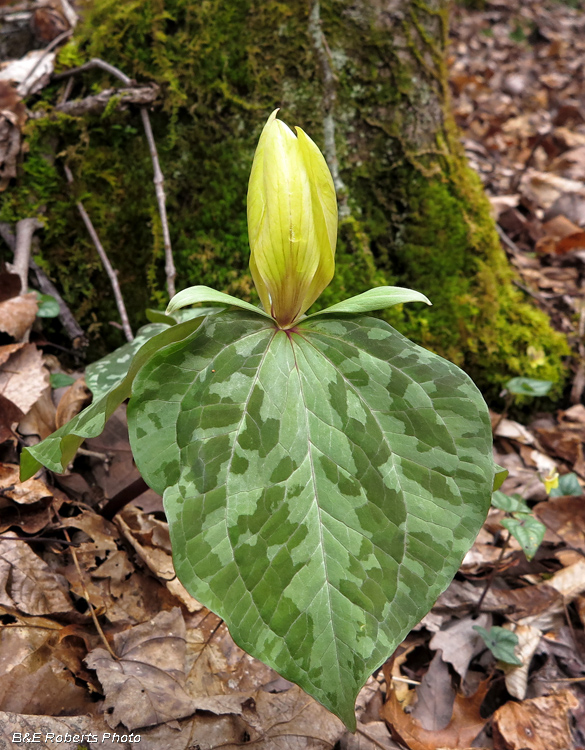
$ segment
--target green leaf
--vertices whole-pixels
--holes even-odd
[[[68,386],[74,383],[76,379],[71,376],[60,372],[55,373],[51,373],[50,378],[50,384],[53,389],[56,389]]]
[[[209,317],[192,336],[156,354],[138,374],[128,409],[130,439],[136,462],[147,483],[163,494],[177,574],[190,593],[225,620],[237,644],[321,701],[351,728],[355,728],[354,701],[366,678],[390,655],[450,582],[488,513],[494,476],[491,428],[486,404],[468,376],[449,362],[413,344],[382,321],[370,318],[304,320],[291,331],[278,330],[272,321],[237,311]]]
[[[576,496],[578,497],[583,495],[583,490],[579,481],[575,473],[569,473],[559,476],[559,482],[557,487],[551,490],[549,494],[550,497],[570,496]]]
[[[147,312],[157,313],[160,320],[140,328],[134,340],[120,347],[110,354],[91,364],[86,369],[86,382],[95,399],[100,398],[121,382],[127,374],[135,354],[145,342],[162,332],[170,325],[174,325],[178,322],[183,322],[219,312],[222,308],[212,308],[208,307],[181,311],[173,317],[152,310]]]
[[[150,323],[163,323],[167,325],[173,325],[177,323],[177,320],[172,316],[168,315],[163,311],[162,311],[149,308],[145,310],[145,315],[147,319]]]
[[[216,302],[226,306],[234,306],[272,320],[271,316],[263,310],[249,303],[232,296],[205,286],[200,285],[187,288],[176,294],[170,301],[166,311],[166,315],[173,315],[179,309],[189,305],[204,302]]]
[[[508,470],[502,467],[495,463],[495,475],[494,480],[493,491],[498,491],[509,474]]]
[[[107,420],[119,405],[130,396],[135,376],[152,355],[160,349],[190,335],[201,323],[201,318],[166,328],[144,343],[135,355],[126,375],[120,383],[92,403],[69,422],[35,446],[23,450],[21,457],[21,482],[32,476],[42,465],[58,473],[64,472],[83,440],[101,434]]]
[[[87,366],[85,376],[87,385],[93,395],[94,399],[99,399],[123,381],[129,370],[134,356],[144,343],[169,327],[169,323],[152,323],[140,328],[134,340],[120,347],[111,353]]]
[[[525,395],[538,397],[546,395],[554,384],[550,381],[521,377],[517,377],[509,380],[505,385],[506,390],[515,395]]]
[[[513,518],[506,518],[502,520],[502,524],[520,544],[528,560],[532,559],[536,553],[544,537],[546,527],[530,513],[514,513]]]
[[[183,322],[198,317],[202,317],[209,314],[215,314],[222,311],[225,308],[213,307],[202,307],[200,308],[184,309],[176,311],[172,316],[165,313],[165,312],[152,309],[147,309],[145,312],[147,319],[152,323],[165,323],[168,325],[174,325],[179,322]]]
[[[515,655],[514,650],[518,643],[518,636],[513,632],[505,628],[495,626],[491,627],[489,631],[482,627],[477,625],[472,628],[477,631],[484,641],[487,647],[492,653],[497,660],[511,665],[522,666],[523,662]]]
[[[46,318],[52,318],[57,317],[60,313],[59,303],[57,301],[52,295],[44,294],[37,292],[38,306],[37,317]]]
[[[493,507],[510,513],[518,512],[525,513],[530,513],[531,511],[529,507],[521,497],[520,495],[516,494],[509,496],[499,491],[497,491],[492,493],[492,499],[491,503]]]
[[[399,287],[383,286],[374,288],[315,313],[308,315],[305,319],[325,314],[354,313],[363,313],[386,308],[398,304],[416,301],[432,305],[425,295],[414,290]]]

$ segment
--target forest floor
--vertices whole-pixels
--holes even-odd
[[[567,335],[574,351],[571,382],[561,409],[536,414],[527,425],[508,418],[514,387],[502,394],[501,409],[492,413],[495,461],[510,471],[485,524],[451,585],[391,658],[366,684],[357,702],[358,732],[351,736],[328,711],[235,645],[222,621],[192,598],[174,576],[168,530],[159,496],[141,486],[129,446],[124,407],[120,407],[99,438],[87,441],[65,476],[49,476],[46,472],[20,484],[17,464],[19,446],[63,424],[89,402],[82,372],[65,372],[58,358],[46,353],[34,295],[12,296],[9,276],[3,275],[0,329],[15,339],[0,349],[0,748],[28,747],[38,731],[40,748],[131,748],[130,732],[141,735],[140,748],[233,748],[248,745],[264,749],[337,748],[341,750],[476,748],[503,750],[577,750],[585,747],[585,414],[585,297],[585,13],[566,4],[495,0],[480,11],[453,9],[449,62],[454,111],[471,165],[478,171],[488,193],[504,247],[518,274],[516,284],[549,314],[553,325]],[[34,323],[36,335],[26,344],[26,331]],[[522,385],[537,394],[546,384]],[[45,739],[50,732],[63,737],[61,742]],[[534,362],[545,354],[533,351]],[[132,502],[113,515],[134,494]]]

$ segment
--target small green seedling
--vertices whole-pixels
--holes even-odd
[[[517,494],[509,496],[497,490],[492,496],[492,506],[506,512],[507,517],[502,520],[502,524],[519,543],[527,559],[531,561],[543,540],[546,528],[534,515],[529,507],[521,497]]]
[[[496,626],[492,626],[489,630],[477,625],[472,628],[477,631],[490,651],[497,660],[507,665],[522,666],[522,661],[515,655],[515,649],[519,644],[518,636],[510,630]]]

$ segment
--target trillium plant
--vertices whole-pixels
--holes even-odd
[[[201,285],[180,291],[135,341],[87,368],[87,382],[94,394],[93,404],[41,443],[23,451],[22,478],[32,477],[41,464],[58,473],[65,470],[83,439],[97,436],[116,407],[127,398],[131,449],[143,478],[164,500],[177,576],[194,597],[225,620],[236,643],[314,697],[355,730],[354,699],[370,674],[387,659],[452,579],[486,517],[497,468],[492,461],[490,420],[485,402],[470,378],[453,364],[409,341],[386,323],[366,313],[400,303],[430,301],[418,291],[388,286],[376,288],[313,314],[305,313],[333,278],[337,223],[336,194],[329,169],[316,144],[298,127],[295,135],[273,112],[265,125],[255,155],[248,189],[248,225],[251,250],[250,270],[264,309]],[[199,302],[214,306],[183,309]]]

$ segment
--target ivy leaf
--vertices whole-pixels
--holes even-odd
[[[416,301],[432,305],[427,297],[421,293],[407,288],[387,286],[381,286],[370,290],[333,305],[325,309],[307,316],[306,319],[325,314],[354,313],[360,313],[383,309],[398,304]]]
[[[59,304],[55,298],[51,295],[41,293],[37,292],[38,304],[37,317],[46,318],[52,318],[57,317],[60,313],[60,309]]]
[[[575,496],[579,497],[583,495],[583,490],[576,474],[572,472],[559,476],[558,486],[550,491],[549,495],[550,497],[571,496]]]
[[[69,386],[75,382],[75,378],[71,376],[60,372],[55,373],[51,373],[50,378],[50,384],[53,389],[56,389]]]
[[[242,312],[224,312],[206,319],[198,331],[153,356],[137,376],[128,411],[131,445],[140,472],[153,489],[163,492],[177,574],[191,594],[224,619],[239,646],[308,692],[355,729],[354,701],[371,672],[382,664],[450,582],[488,513],[494,476],[490,420],[483,398],[466,374],[447,361],[413,344],[380,320],[366,317],[338,320],[319,318],[305,320],[290,331],[279,330],[272,321]]]
[[[553,385],[552,381],[549,381],[524,377],[515,377],[506,382],[505,387],[509,392],[515,395],[544,396],[548,393]]]
[[[521,497],[520,495],[516,494],[509,496],[499,491],[497,491],[492,494],[492,499],[491,503],[493,507],[510,513],[520,512],[521,513],[530,514],[530,508]]]
[[[200,324],[203,319],[199,318],[172,327],[164,326],[162,331],[142,344],[129,365],[126,376],[113,388],[98,398],[69,422],[35,446],[24,448],[21,457],[21,482],[33,476],[42,465],[58,473],[63,473],[72,459],[84,439],[98,436],[102,432],[107,420],[119,405],[130,396],[134,379],[139,370],[152,355],[160,349],[190,335]]]
[[[517,666],[522,666],[523,662],[515,655],[514,650],[518,643],[518,636],[513,632],[505,628],[495,626],[491,627],[489,631],[482,627],[477,625],[472,628],[477,631],[482,638],[487,647],[498,661]]]
[[[526,557],[529,561],[533,558],[542,542],[546,531],[546,527],[530,513],[514,513],[513,517],[503,519],[501,523],[521,545]]]

